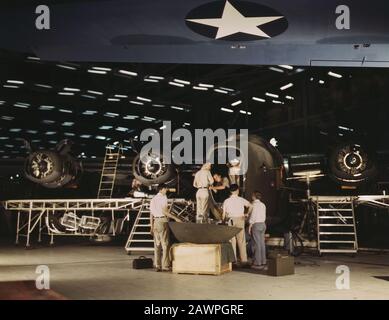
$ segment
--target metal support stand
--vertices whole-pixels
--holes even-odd
[[[47,228],[47,233],[50,237],[50,244],[54,244],[54,236],[88,236],[92,235],[75,231],[71,231],[60,233],[51,233],[44,220],[49,214],[63,214],[69,211],[81,215],[90,212],[96,212],[105,213],[109,212],[114,226],[118,215],[123,215],[123,211],[128,215],[131,210],[137,210],[142,200],[134,198],[124,198],[122,199],[78,199],[44,200],[10,200],[3,203],[6,210],[17,213],[16,234],[15,244],[19,244],[21,236],[26,237],[26,247],[31,247],[31,237],[35,229],[38,229],[38,236],[37,241],[41,243],[43,230]],[[112,232],[113,237],[117,234],[115,227]]]
[[[19,234],[20,228],[19,230],[20,220],[20,211],[18,211],[17,216],[17,222],[16,235],[15,244],[18,245],[19,243]]]

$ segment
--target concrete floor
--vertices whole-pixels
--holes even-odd
[[[127,255],[122,247],[106,246],[101,247],[88,245],[65,245],[51,248],[44,247],[31,250],[9,246],[0,247],[0,282],[26,280],[36,280],[36,265],[49,265],[51,275],[51,289],[71,299],[227,299],[376,299],[389,299],[389,281],[375,278],[380,276],[389,277],[389,254],[359,254],[355,257],[336,255],[326,256],[321,258],[308,255],[296,259],[296,275],[276,278],[248,270],[240,270],[220,276],[177,275],[169,273],[157,273],[151,270],[133,270],[130,265],[133,257]],[[347,265],[351,270],[351,290],[337,290],[335,284],[337,275],[334,271],[338,265]]]

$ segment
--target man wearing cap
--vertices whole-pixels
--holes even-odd
[[[209,188],[213,185],[214,181],[210,171],[211,169],[211,164],[206,162],[202,167],[195,175],[193,185],[197,189],[196,198],[196,209],[197,221],[202,221],[207,219],[209,210],[211,208],[210,197],[210,192]]]
[[[223,219],[229,219],[234,227],[242,228],[241,230],[231,241],[234,251],[236,258],[237,258],[237,246],[239,250],[240,261],[242,265],[247,265],[247,253],[246,249],[245,228],[245,207],[250,211],[252,210],[252,206],[250,202],[243,198],[239,196],[239,186],[233,183],[230,187],[231,196],[223,202]]]
[[[235,158],[235,159],[230,160],[228,164],[229,169],[228,173],[230,182],[232,184],[237,184],[239,188],[241,185],[241,176],[242,178],[241,171],[241,163],[239,158]]]

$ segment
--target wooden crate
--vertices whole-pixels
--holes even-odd
[[[215,275],[220,275],[232,271],[232,264],[228,263],[222,264],[222,254],[221,245],[217,244],[176,244],[172,249],[172,273],[194,274]]]

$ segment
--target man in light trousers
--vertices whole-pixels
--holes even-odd
[[[209,215],[209,211],[213,206],[213,202],[211,197],[209,188],[213,185],[214,181],[210,171],[211,169],[211,163],[205,163],[199,171],[195,175],[194,179],[193,186],[198,190],[196,194],[196,210],[197,222],[203,222],[208,219]]]
[[[266,265],[266,248],[265,244],[266,220],[266,208],[265,204],[261,200],[261,195],[259,191],[255,191],[252,197],[253,203],[252,201],[253,209],[249,221],[250,224],[249,229],[249,233],[251,234],[253,241],[253,249],[254,257],[253,261],[252,268],[259,269],[264,269]]]
[[[245,208],[248,208],[250,212],[252,207],[249,201],[239,196],[239,189],[238,185],[234,184],[230,186],[231,195],[223,204],[223,220],[226,218],[231,220],[233,227],[237,227],[242,229],[231,241],[234,251],[236,259],[237,257],[237,246],[239,250],[240,262],[243,265],[247,265],[246,237],[245,236]]]
[[[169,233],[168,218],[171,218],[178,222],[182,221],[176,217],[169,212],[168,207],[168,201],[166,196],[168,189],[165,185],[161,185],[158,189],[159,191],[157,195],[153,197],[150,203],[150,209],[151,231],[150,231],[154,238],[154,264],[157,272],[164,271],[170,271],[170,265],[171,263],[169,255],[170,243],[169,237]]]

